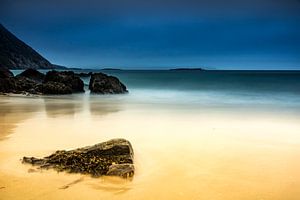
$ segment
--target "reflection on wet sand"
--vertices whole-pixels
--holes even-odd
[[[104,96],[97,97],[93,96],[87,96],[71,95],[63,98],[59,97],[43,98],[46,112],[48,117],[53,118],[58,117],[67,116],[71,117],[82,112],[89,110],[91,115],[99,116],[103,116],[112,113],[118,112],[122,110],[122,102],[120,101],[111,99]],[[87,110],[84,108],[89,108]]]
[[[97,100],[96,98],[90,97],[89,105],[90,111],[91,114],[97,116],[102,116],[107,114],[112,113],[118,112],[122,110],[122,103],[119,101],[114,100],[114,101],[109,100],[105,99],[102,99],[100,102],[98,98]]]
[[[12,133],[14,128],[16,127],[16,125],[27,119],[28,119],[43,108],[41,104],[40,103],[41,100],[37,98],[31,97],[9,97],[1,96],[0,107],[0,140],[5,139],[8,135]]]
[[[0,140],[5,139],[8,135],[12,133],[14,128],[23,121],[33,117],[34,114],[41,113],[45,112],[48,118],[65,117],[73,117],[77,114],[87,111],[87,115],[103,116],[112,113],[118,112],[122,110],[122,106],[120,101],[111,101],[110,99],[100,98],[78,95],[63,96],[41,97],[34,97],[16,96],[18,97],[1,96],[0,107]]]
[[[81,112],[83,108],[83,104],[82,99],[71,96],[67,97],[69,98],[61,98],[57,97],[47,98],[48,97],[43,98],[45,107],[45,110],[47,114],[47,116],[53,118],[63,116],[73,116],[77,113]]]

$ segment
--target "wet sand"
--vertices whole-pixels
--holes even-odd
[[[292,108],[270,108],[245,106],[223,105],[182,105],[153,102],[131,102],[126,100],[127,97],[112,96],[104,97],[94,97],[87,95],[74,95],[62,97],[0,97],[0,199],[147,199],[184,199],[229,200],[237,199],[250,200],[256,199],[263,200],[298,200],[300,195],[300,113]],[[20,160],[23,156],[45,156],[59,149],[70,149],[98,143],[112,138],[126,138],[131,142],[135,151],[136,173],[132,181],[109,177],[95,178],[78,174],[58,173],[52,170],[34,171],[31,166],[22,164]]]

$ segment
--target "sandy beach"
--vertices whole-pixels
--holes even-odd
[[[148,0],[1,0],[0,9],[0,200],[300,200],[300,14],[300,0]]]
[[[300,177],[298,170],[300,166],[300,131],[299,114],[294,108],[241,106],[215,104],[210,106],[198,105],[166,103],[160,98],[160,104],[157,100],[133,101],[135,98],[134,94],[123,95],[95,96],[87,94],[47,97],[13,97],[1,96],[0,103],[0,195],[1,199],[146,199],[206,199],[222,200],[243,199],[258,199],[273,200],[280,199],[295,200],[299,197]],[[42,157],[50,154],[57,150],[70,149],[98,143],[113,138],[127,138],[134,146],[136,173],[132,181],[108,177],[94,178],[84,175],[61,173],[52,170],[34,171],[32,166],[22,164],[20,159],[24,156],[31,156]]]

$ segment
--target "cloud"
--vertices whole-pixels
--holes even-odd
[[[144,0],[105,0],[107,1],[99,0],[42,0],[2,0],[2,15],[10,15],[15,14],[32,15],[39,14],[52,16],[59,15],[65,16],[72,15],[92,15],[96,16],[111,15],[119,15],[135,13],[146,14],[144,13],[153,14],[156,12],[161,13],[167,13],[180,14],[181,12],[186,13],[192,13],[200,15],[210,15],[219,14],[226,15],[234,13],[243,14],[241,13],[258,14],[271,14],[276,12],[288,14],[299,14],[300,4],[299,0],[226,0],[228,1],[220,0],[154,0],[148,1]]]
[[[296,0],[212,0],[208,1],[198,0],[154,0],[150,1],[124,0],[97,1],[69,0],[25,0],[2,0],[0,11],[0,16],[2,23],[23,40],[31,45],[55,63],[76,66],[76,63],[89,66],[103,63],[107,65],[119,63],[141,65],[145,62],[153,61],[157,64],[165,65],[176,62],[181,63],[190,62],[201,65],[201,58],[215,59],[216,64],[218,59],[225,56],[228,61],[232,58],[245,57],[249,60],[259,58],[257,62],[263,57],[275,61],[279,59],[300,64],[297,58],[300,53],[300,2]]]

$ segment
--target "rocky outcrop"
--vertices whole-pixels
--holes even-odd
[[[19,76],[18,76],[10,79],[12,85],[11,86],[12,91],[9,92],[14,93],[25,93],[36,94],[40,94],[41,92],[39,89],[40,84],[33,80],[25,77]]]
[[[13,88],[12,87],[13,85],[12,81],[13,75],[8,69],[4,68],[2,69],[0,69],[0,93],[3,92],[1,93],[6,93],[10,92]]]
[[[77,74],[71,71],[57,71],[53,70],[46,73],[46,75],[43,74],[34,69],[28,69],[23,72],[15,77],[13,75],[9,70],[3,69],[0,72],[0,93],[16,93],[45,94],[69,94],[73,93],[84,92],[84,83]],[[87,75],[91,75],[89,86],[91,93],[104,94],[117,94],[124,93],[128,92],[125,85],[120,82],[118,78],[101,73],[88,73]]]
[[[49,81],[38,86],[37,91],[38,91],[43,94],[54,95],[71,94],[72,94],[72,90],[71,87],[65,85],[65,84],[57,82]]]
[[[15,77],[7,71],[2,70],[0,73],[0,92],[5,93],[15,93],[19,94],[19,93],[42,94],[69,94],[77,92],[84,92],[84,85],[83,81],[72,72],[70,71],[59,72],[57,71],[50,71],[45,75],[41,73],[34,69],[28,69],[23,72]]]
[[[52,82],[53,83],[59,83],[63,84],[67,87],[71,89],[71,92],[75,93],[78,92],[84,92],[84,84],[82,80],[77,76],[76,76],[74,72],[70,71],[66,71],[60,72],[53,70],[47,73],[44,80],[44,83]]]
[[[27,157],[23,157],[23,163],[28,163],[36,166],[41,169],[54,169],[58,171],[64,171],[74,173],[90,174],[97,177],[102,175],[117,176],[123,177],[125,178],[134,176],[134,171],[133,158],[134,154],[130,142],[124,139],[113,139],[106,142],[100,143],[95,145],[68,151],[63,150],[61,151],[57,151],[51,155],[43,158]]]
[[[1,68],[0,71],[0,79],[9,78],[14,76],[12,72],[9,70],[5,68]]]
[[[82,72],[78,73],[75,73],[76,76],[83,77],[89,77],[94,73],[90,72],[86,73]]]
[[[46,75],[34,69],[30,68],[31,69],[28,69],[24,71],[15,77],[24,77],[34,81],[38,83],[42,83],[44,80],[45,76]]]
[[[119,79],[113,76],[109,76],[103,73],[95,73],[91,75],[90,83],[89,84],[89,88],[91,92],[91,93],[104,94],[117,94],[126,93],[128,92],[125,85],[119,81]]]
[[[14,77],[12,73],[8,71],[2,69],[0,72],[0,92],[5,93],[17,93],[17,94],[21,93],[26,92],[34,94],[39,93],[36,91],[37,87],[37,83],[34,81],[30,79],[23,76],[20,76]]]

